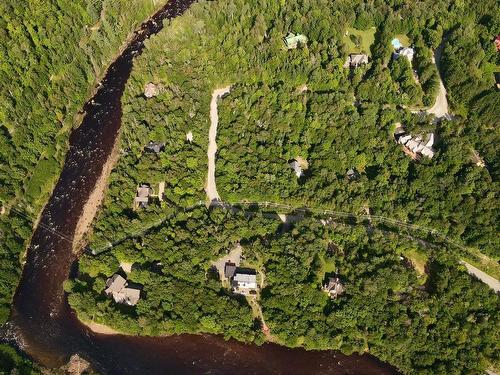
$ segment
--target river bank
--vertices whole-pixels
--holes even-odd
[[[303,373],[337,373],[345,370],[366,373],[395,373],[394,369],[369,356],[346,356],[333,351],[311,352],[268,344],[259,347],[208,335],[182,335],[159,337],[116,335],[115,330],[97,323],[88,327],[79,321],[69,306],[62,286],[74,268],[78,248],[73,244],[80,242],[102,198],[105,182],[113,164],[113,155],[121,123],[121,104],[120,99],[132,68],[133,58],[142,51],[146,38],[162,29],[162,19],[171,19],[183,13],[191,4],[192,0],[173,0],[142,27],[145,31],[137,34],[116,61],[110,66],[94,98],[84,106],[85,116],[80,126],[73,130],[69,140],[70,145],[62,173],[42,214],[41,222],[46,224],[37,226],[28,249],[26,263],[14,300],[9,326],[14,334],[5,337],[39,363],[48,367],[60,367],[76,352],[99,372],[126,374],[155,374],[174,373],[178,374],[243,372],[248,373],[284,373],[292,366]]]

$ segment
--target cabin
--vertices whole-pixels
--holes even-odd
[[[152,193],[152,190],[150,186],[146,184],[141,184],[137,189],[136,196],[134,199],[134,208],[146,208],[149,202],[149,198]]]
[[[284,42],[287,49],[295,49],[300,44],[305,46],[308,40],[306,36],[301,34],[296,35],[292,33],[290,33],[284,38]]]
[[[158,142],[154,141],[150,141],[145,147],[145,151],[153,153],[159,153],[164,149],[165,143]]]
[[[500,34],[498,34],[495,39],[494,41],[497,51],[500,52]]]
[[[334,299],[339,295],[343,293],[344,289],[344,285],[343,285],[338,277],[330,277],[327,283],[323,285],[323,290],[328,294],[330,298]]]
[[[367,55],[365,54],[350,54],[347,59],[343,66],[346,68],[348,67],[352,67],[356,68],[361,65],[363,64],[367,64],[369,60]]]
[[[140,289],[136,288],[129,287],[127,282],[125,278],[118,274],[114,274],[113,276],[106,281],[106,285],[105,294],[112,297],[116,303],[121,303],[126,304],[131,306],[135,306],[138,302],[140,298]]]

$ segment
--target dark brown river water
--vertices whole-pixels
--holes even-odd
[[[395,369],[368,355],[356,355],[346,356],[334,351],[318,351],[310,352],[300,349],[290,349],[272,344],[266,344],[260,347],[232,341],[224,341],[221,337],[206,335],[185,335],[165,337],[139,337],[119,335],[103,335],[94,333],[80,323],[69,306],[62,285],[69,276],[76,258],[72,251],[72,240],[78,219],[88,198],[92,191],[113,148],[121,122],[121,108],[120,99],[132,68],[134,56],[142,52],[144,40],[161,29],[163,19],[169,19],[181,14],[190,6],[193,0],[173,0],[142,26],[125,50],[110,67],[96,95],[84,107],[86,114],[82,123],[70,136],[70,146],[62,173],[50,199],[42,214],[41,223],[35,230],[27,255],[27,260],[14,300],[11,319],[4,333],[3,340],[12,342],[36,361],[48,367],[62,366],[75,353],[90,361],[93,367],[100,372],[110,374],[225,374],[237,372],[241,374],[389,374],[396,373]]]

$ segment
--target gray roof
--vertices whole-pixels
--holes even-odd
[[[115,292],[118,292],[125,287],[126,283],[126,281],[120,274],[116,274],[107,280],[105,293],[108,294]]]
[[[234,277],[234,281],[238,282],[251,283],[256,283],[256,274],[237,273],[236,273]]]
[[[107,280],[106,285],[105,293],[112,296],[115,302],[120,303],[125,303],[132,306],[136,304],[140,298],[140,289],[135,288],[127,287],[127,280],[117,273]]]
[[[145,198],[149,197],[150,193],[151,193],[151,189],[149,185],[144,184],[137,188],[137,197],[140,198]]]
[[[152,141],[150,141],[145,147],[146,150],[156,153],[158,153],[161,151],[165,144],[163,143]]]
[[[350,66],[355,67],[356,67],[362,64],[367,64],[368,62],[368,56],[365,54],[351,54],[348,59],[349,63]]]
[[[232,278],[234,275],[236,270],[236,266],[234,263],[228,262],[225,264],[224,273],[226,278]]]

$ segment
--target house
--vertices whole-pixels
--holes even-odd
[[[232,282],[232,285],[235,291],[244,294],[249,291],[257,289],[256,273],[242,273],[241,271],[237,270],[234,275]]]
[[[306,44],[308,40],[306,36],[301,34],[296,35],[292,33],[289,33],[284,39],[285,45],[287,49],[296,49],[299,44],[299,43],[304,45]]]
[[[343,293],[344,289],[343,285],[338,277],[331,277],[328,279],[328,283],[326,283],[323,287],[323,289],[332,299]]]
[[[224,276],[229,280],[234,277],[236,270],[237,267],[236,267],[235,263],[230,262],[226,262],[225,264],[224,271]]]
[[[126,283],[126,279],[122,277],[122,276],[118,274],[114,274],[112,277],[107,280],[106,285],[105,293],[108,295],[110,294],[119,292],[125,287]]]
[[[237,267],[235,263],[230,262],[226,262],[224,269],[224,275],[226,279],[230,281],[231,288],[234,293],[242,294],[246,295],[251,294],[256,294],[257,289],[258,287],[257,283],[257,279],[255,270]]]
[[[158,153],[162,151],[165,145],[165,143],[155,142],[156,141],[151,141],[145,146],[145,150],[149,152]]]
[[[413,137],[413,136],[402,131],[400,127],[396,128],[395,136],[396,140],[399,144],[403,145],[404,149],[408,154],[414,158],[417,158],[417,155],[425,156],[426,157],[431,158],[434,156],[435,152],[433,148],[435,137],[433,133],[430,133],[427,135],[425,140],[420,136]]]
[[[112,296],[116,303],[123,303],[132,306],[136,305],[140,298],[140,289],[129,287],[126,280],[120,274],[115,274],[107,280],[105,292],[107,296]]]
[[[415,52],[413,48],[407,47],[402,47],[394,54],[395,58],[398,58],[399,56],[403,56],[407,58],[410,62],[412,62]]]
[[[367,64],[368,62],[368,56],[365,54],[352,54],[350,55],[349,55],[346,61],[343,66],[346,68],[349,67],[353,67],[355,68],[363,64]]]
[[[495,72],[494,75],[496,86],[497,90],[500,90],[500,72]]]
[[[498,53],[499,50],[500,52],[500,34],[498,34],[495,39],[494,42]]]
[[[147,206],[149,202],[149,198],[152,192],[152,190],[150,186],[146,184],[141,184],[137,189],[136,197],[134,199],[134,207],[139,207],[143,208],[147,207]]]
[[[299,162],[295,160],[293,162],[289,163],[290,166],[294,171],[297,177],[298,178],[299,178],[303,175],[303,171],[301,166]]]

